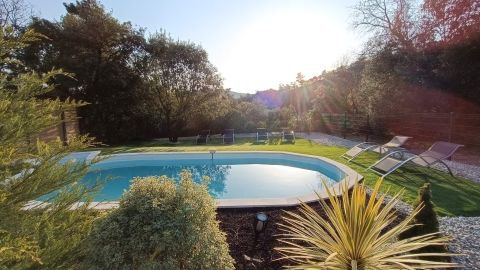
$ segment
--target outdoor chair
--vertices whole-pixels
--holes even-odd
[[[452,157],[455,152],[463,145],[453,143],[438,141],[433,144],[428,150],[418,155],[412,155],[406,159],[403,159],[404,155],[407,151],[403,149],[398,151],[391,152],[379,160],[369,167],[367,169],[379,174],[382,178],[388,175],[405,164],[411,162],[417,165],[425,167],[430,167],[435,164],[440,163],[447,168],[448,172],[453,176],[452,171],[444,161]],[[395,154],[402,154],[400,159],[395,158]]]
[[[264,128],[257,128],[256,139],[257,142],[264,141],[268,141],[269,139],[269,135],[266,129]]]
[[[340,156],[350,161],[354,159],[361,154],[366,151],[371,151],[376,152],[382,155],[390,152],[395,151],[401,150],[401,146],[405,144],[407,140],[411,138],[407,136],[394,136],[390,141],[382,145],[376,143],[370,142],[364,142],[356,145]]]
[[[283,129],[282,132],[282,141],[285,142],[295,143],[295,136],[294,131],[288,131],[287,129]]]
[[[203,130],[197,135],[196,140],[196,144],[207,144],[209,139],[210,139],[210,130]]]
[[[223,135],[222,134],[223,142],[224,144],[228,144],[236,142],[235,141],[235,136],[234,129],[225,129]]]

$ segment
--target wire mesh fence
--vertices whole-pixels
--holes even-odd
[[[368,141],[369,136],[387,136],[395,134],[414,137],[419,140],[428,141],[449,141],[467,145],[476,145],[480,146],[480,114],[463,114],[451,112],[452,113],[418,113],[398,114],[371,116],[363,114],[335,114],[325,113],[320,115],[315,121],[314,125],[318,130],[323,132],[337,134],[345,137],[353,135],[364,135]]]

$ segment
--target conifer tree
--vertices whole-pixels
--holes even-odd
[[[69,210],[72,204],[82,199],[90,191],[77,183],[89,169],[85,162],[58,162],[72,152],[84,149],[92,144],[92,139],[85,137],[69,137],[67,146],[59,139],[49,142],[38,140],[38,133],[72,119],[61,119],[59,112],[71,110],[83,105],[83,103],[68,99],[64,100],[44,98],[46,94],[54,89],[55,79],[59,76],[71,76],[59,70],[53,70],[44,74],[38,74],[26,68],[17,56],[29,43],[44,37],[29,30],[20,35],[10,27],[3,27],[0,31],[0,269],[23,269],[41,266],[48,268],[70,268],[81,254],[81,244],[93,221],[94,215],[84,207],[74,211]],[[43,197],[42,203],[29,210],[25,210],[26,204]]]
[[[420,206],[418,205],[423,205],[423,207],[411,223],[418,225],[413,227],[398,236],[401,239],[406,239],[412,237],[435,233],[439,232],[439,224],[436,213],[435,214],[434,206],[431,200],[432,196],[431,191],[431,187],[430,183],[426,183],[418,190],[418,197],[416,203],[414,204],[414,208]],[[443,253],[447,252],[446,246],[429,246],[421,249],[422,252]],[[447,257],[441,258],[448,261]]]

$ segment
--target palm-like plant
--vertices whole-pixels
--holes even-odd
[[[384,195],[379,195],[379,191],[382,181],[379,179],[369,197],[366,188],[362,185],[356,183],[350,193],[346,184],[341,187],[339,193],[325,186],[328,194],[328,201],[319,196],[319,202],[326,214],[326,219],[306,204],[301,204],[300,213],[289,212],[283,217],[284,223],[279,225],[283,232],[280,241],[285,245],[275,249],[283,255],[282,259],[287,259],[293,262],[291,269],[353,269],[434,269],[455,267],[457,264],[431,261],[425,257],[440,256],[449,256],[453,254],[433,253],[415,253],[418,249],[432,245],[445,245],[449,239],[436,234],[429,234],[402,240],[398,240],[398,235],[413,226],[409,223],[423,206],[420,205],[405,219],[397,225],[392,226],[396,219],[395,207],[398,203],[400,193],[387,203]]]

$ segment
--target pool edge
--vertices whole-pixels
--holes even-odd
[[[301,202],[308,203],[318,201],[319,196],[324,199],[328,198],[327,190],[322,190],[318,193],[312,192],[312,193],[297,197],[274,198],[256,199],[215,199],[217,208],[246,208],[269,207],[290,207],[299,205]],[[282,151],[219,151],[216,153],[229,154],[233,154],[240,153],[245,154],[249,153],[256,154],[262,153],[269,154],[281,154],[311,158],[320,160],[338,168],[345,173],[345,177],[329,189],[340,195],[342,186],[346,180],[348,189],[352,188],[355,183],[363,180],[363,176],[348,166],[341,163],[325,157]],[[206,151],[198,151],[192,152],[148,152],[126,153],[106,155],[101,157],[118,156],[128,156],[142,154],[154,155],[183,154],[206,154],[210,157],[210,153]],[[103,201],[101,202],[90,202],[88,206],[89,209],[104,210],[118,208],[120,201]],[[22,209],[28,210],[40,207],[46,202],[36,201],[29,201]],[[71,206],[72,210],[85,206],[85,202],[78,202]]]

